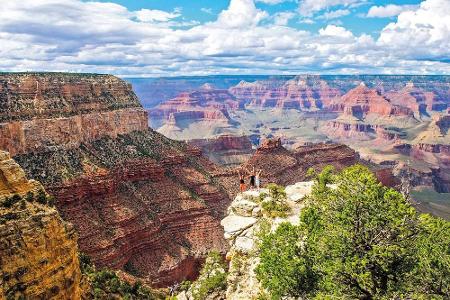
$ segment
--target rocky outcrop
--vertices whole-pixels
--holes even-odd
[[[297,181],[306,179],[308,169],[313,168],[319,171],[326,165],[333,165],[338,171],[344,167],[352,165],[359,161],[359,156],[355,151],[345,145],[337,144],[316,144],[300,147],[292,151],[290,151],[281,146],[279,140],[272,140],[262,143],[263,146],[258,149],[252,157],[243,167],[248,169],[254,166],[258,169],[262,169],[262,183],[272,182],[283,185],[293,184]]]
[[[188,141],[189,144],[201,149],[204,154],[211,160],[216,163],[223,165],[234,165],[244,163],[254,152],[250,139],[246,136],[221,135],[217,137],[209,139],[196,139]]]
[[[41,184],[33,180],[27,180],[24,172],[16,162],[10,158],[8,154],[0,151],[0,299],[81,299],[82,290],[80,286],[81,275],[78,258],[76,233],[72,226],[61,219],[56,209],[38,201],[37,197],[47,197],[44,192]]]
[[[261,206],[261,202],[257,200],[262,193],[268,193],[264,188],[259,191],[249,191],[237,196],[228,209],[228,215],[220,222],[224,228],[225,236],[230,245],[230,249],[227,253],[227,258],[229,261],[229,273],[227,279],[227,284],[226,299],[256,299],[260,294],[263,289],[255,274],[255,270],[259,263],[258,250],[257,242],[261,224],[268,224],[271,230],[275,230],[278,225],[284,222],[289,222],[293,224],[298,224],[299,220],[299,215],[303,205],[302,199],[307,195],[311,193],[313,182],[301,182],[286,187],[287,198],[286,202],[291,209],[287,216],[283,217],[271,218],[264,213]]]

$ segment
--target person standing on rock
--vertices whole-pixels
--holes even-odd
[[[256,173],[255,168],[253,165],[252,170],[250,173],[247,169],[247,172],[251,174],[249,176],[250,180],[250,188],[253,189],[255,188],[256,180],[255,181],[256,177]]]
[[[257,189],[259,190],[260,188],[261,182],[260,178],[262,173],[262,169],[260,169],[256,172],[255,179],[255,184]]]
[[[245,176],[239,171],[238,172],[239,176],[239,180],[240,184],[239,183],[240,189],[241,192],[245,192],[246,188],[245,180]]]

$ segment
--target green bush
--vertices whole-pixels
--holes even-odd
[[[262,200],[262,205],[263,211],[267,213],[271,217],[285,217],[291,210],[290,206],[286,203],[286,193],[284,187],[272,183],[267,186],[269,193],[269,198],[265,200]]]
[[[329,176],[329,169],[318,175],[315,186],[302,211],[299,226],[283,224],[274,232],[263,235],[260,244],[261,261],[257,269],[257,277],[275,300],[287,296],[311,299],[448,299],[450,292],[450,223],[428,215],[420,215],[410,206],[399,192],[381,185],[376,178],[365,166],[357,165],[344,170],[334,178],[338,188],[332,190],[326,186]]]
[[[221,254],[213,250],[207,257],[205,263],[201,269],[199,278],[192,286],[192,293],[195,300],[201,300],[205,299],[207,295],[213,293],[211,292],[226,290],[226,282],[227,274],[226,269],[227,267]]]
[[[89,256],[83,253],[79,253],[79,259],[81,272],[88,277],[92,290],[92,297],[95,299],[114,299],[118,298],[127,299],[164,299],[162,294],[155,293],[150,289],[145,286],[139,281],[136,281],[132,286],[127,282],[120,279],[115,272],[106,268],[98,271],[93,264]]]
[[[30,191],[30,192],[27,193],[25,199],[26,201],[32,203],[34,200],[34,193]]]
[[[46,205],[47,203],[47,195],[45,191],[41,189],[38,191],[37,198],[37,202],[41,204]]]
[[[13,206],[15,204],[21,201],[23,199],[20,197],[21,196],[16,194],[11,197],[9,197],[5,198],[2,204],[4,207],[9,208]]]

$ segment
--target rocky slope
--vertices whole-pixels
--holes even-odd
[[[345,145],[337,144],[317,144],[300,147],[291,151],[283,147],[279,141],[275,140],[265,140],[257,150],[250,160],[243,165],[244,169],[249,169],[253,166],[262,170],[262,178],[264,183],[272,182],[283,185],[294,184],[296,180],[306,180],[308,168],[313,168],[319,171],[326,165],[332,165],[338,170],[356,163],[359,161],[359,156],[355,151]]]
[[[106,266],[125,271],[157,286],[164,286],[183,279],[195,277],[198,263],[202,260],[203,255],[213,248],[224,252],[227,248],[219,222],[230,199],[224,187],[228,181],[220,176],[223,172],[202,157],[200,151],[180,142],[174,142],[149,129],[147,125],[147,115],[128,84],[114,76],[71,74],[1,74],[0,115],[2,132],[0,148],[10,150],[29,177],[39,180],[56,199],[56,205],[64,219],[73,223],[79,235],[79,249],[88,254],[99,267]]]
[[[41,184],[33,180],[27,180],[24,172],[16,162],[10,158],[8,153],[0,151],[0,299],[80,299],[82,292],[80,285],[81,275],[78,258],[76,233],[72,226],[61,219],[56,209],[42,202],[42,196],[45,200],[46,195]]]
[[[254,152],[251,140],[246,136],[221,135],[211,139],[198,139],[190,140],[189,144],[201,149],[204,154],[207,155],[210,160],[221,165],[238,165],[248,160]]]

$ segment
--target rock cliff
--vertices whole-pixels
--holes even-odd
[[[61,219],[56,209],[42,202],[42,196],[45,200],[46,195],[41,184],[33,180],[27,180],[25,173],[15,161],[11,159],[7,153],[0,151],[0,299],[81,299],[82,290],[80,286],[81,275],[78,258],[76,233],[72,226]]]
[[[136,96],[131,91],[130,85],[115,77],[108,75],[39,74],[0,74],[0,149],[6,150],[13,155],[36,151],[44,151],[50,147],[76,147],[85,142],[93,141],[107,135],[112,137],[136,130],[144,130],[147,126],[148,121],[146,112],[142,109]]]

